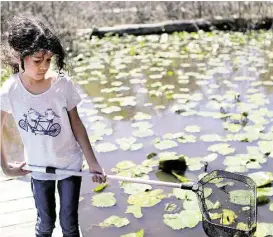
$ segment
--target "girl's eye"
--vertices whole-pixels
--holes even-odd
[[[33,61],[38,64],[39,63],[41,62],[39,61]]]

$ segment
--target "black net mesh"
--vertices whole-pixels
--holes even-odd
[[[220,170],[216,170],[203,177],[198,183],[198,188],[197,192],[200,202],[200,206],[203,216],[203,227],[206,234],[212,237],[241,237],[252,236],[256,229],[256,224],[257,220],[256,213],[256,187],[254,182],[248,177],[241,175]]]

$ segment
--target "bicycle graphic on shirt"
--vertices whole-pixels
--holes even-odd
[[[26,114],[22,115],[26,118],[20,120],[19,122],[19,126],[23,129],[28,132],[28,128],[30,131],[36,135],[39,134],[44,135],[48,135],[54,137],[55,137],[59,134],[61,130],[61,126],[57,123],[53,123],[53,121],[55,117],[59,118],[59,117],[52,109],[48,109],[45,111],[45,115],[43,115],[31,108],[28,112],[28,114]]]

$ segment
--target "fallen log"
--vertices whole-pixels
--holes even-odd
[[[169,21],[160,23],[146,24],[134,24],[109,27],[93,28],[90,37],[91,40],[92,36],[103,37],[107,35],[117,35],[121,36],[126,34],[139,35],[144,35],[157,34],[179,32],[183,31],[192,32],[196,32],[200,30],[207,31],[217,30],[228,31],[236,31],[245,32],[249,30],[258,30],[263,29],[267,30],[272,29],[273,19],[271,18],[260,19],[256,20],[252,19],[235,18],[233,19],[216,19],[209,21],[200,19],[198,20],[189,20]]]

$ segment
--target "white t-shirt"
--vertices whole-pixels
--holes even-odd
[[[40,94],[32,94],[24,87],[18,74],[14,74],[5,82],[0,89],[1,103],[1,110],[12,114],[15,121],[24,145],[24,156],[27,164],[38,166],[47,166],[65,169],[80,170],[82,166],[83,156],[82,150],[76,140],[72,131],[69,119],[68,112],[76,106],[82,100],[71,79],[66,75],[59,74],[49,89]],[[32,177],[39,180],[59,180],[69,177],[66,175],[44,174],[45,173],[32,172]]]

